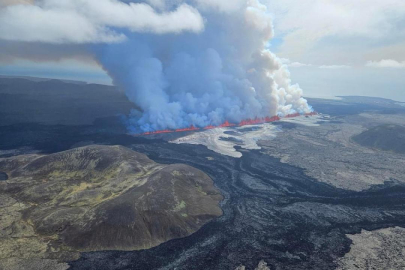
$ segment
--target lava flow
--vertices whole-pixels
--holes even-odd
[[[217,126],[221,128],[226,127],[232,127],[237,125],[233,124],[232,124],[227,121],[224,122],[224,123],[219,126]]]
[[[175,132],[181,132],[192,131],[196,131],[200,130],[199,128],[195,127],[192,125],[191,127],[182,129],[176,129]]]
[[[218,127],[211,125],[208,126],[204,127],[204,130],[214,129]]]
[[[161,130],[150,132],[143,133],[143,135],[151,135],[160,134],[171,133],[175,132],[174,130],[170,130],[166,129],[168,130]]]
[[[173,130],[165,129],[167,130],[161,130],[144,133],[140,135],[152,135],[169,133],[180,132],[196,131],[203,130],[208,130],[218,128],[239,126],[240,127],[248,125],[255,125],[279,121],[282,119],[278,116],[273,116],[271,117],[259,118],[242,120],[239,124],[235,124],[228,122],[230,121],[225,121],[222,125],[216,126],[210,125],[203,128],[199,128],[194,126],[193,125],[188,128],[179,129]],[[301,114],[297,113],[293,113],[295,114],[289,114],[284,117],[285,118],[293,118],[301,116]],[[304,114],[302,115],[306,116],[313,116],[319,114],[316,112],[313,112]]]
[[[241,121],[238,126],[254,125],[260,124],[273,122],[281,120],[279,116],[272,116],[274,117],[257,118],[253,119],[249,119]]]

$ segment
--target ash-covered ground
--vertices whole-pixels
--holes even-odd
[[[403,166],[405,158],[403,154],[380,150],[379,143],[370,143],[373,147],[361,146],[351,138],[383,124],[404,126],[405,107],[390,100],[352,97],[341,100],[310,100],[310,104],[328,119],[311,125],[290,121],[276,124],[277,133],[253,142],[251,136],[245,136],[248,131],[228,130],[220,141],[235,144],[235,151],[242,154],[234,157],[210,150],[203,145],[169,143],[187,134],[144,138],[126,134],[113,118],[102,116],[91,125],[47,125],[36,123],[25,124],[17,123],[0,127],[0,158],[25,153],[52,153],[89,144],[123,145],[145,154],[155,162],[168,164],[184,163],[201,170],[210,176],[225,198],[221,205],[224,215],[212,221],[190,236],[170,241],[148,250],[138,251],[111,251],[82,253],[79,260],[70,262],[71,269],[232,269],[244,264],[247,269],[254,269],[262,259],[273,269],[352,269],[358,264],[362,270],[383,265],[403,265],[397,251],[403,249],[403,233],[397,228],[405,227],[405,190]],[[381,244],[376,245],[385,250],[381,258],[367,261],[367,256],[359,256],[373,249],[373,239],[365,239],[365,231],[371,231]],[[241,131],[244,138],[246,148],[237,136]],[[368,247],[360,248],[361,243],[366,243]]]

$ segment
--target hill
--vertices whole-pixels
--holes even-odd
[[[49,155],[26,155],[0,160],[0,171],[8,175],[8,180],[0,181],[0,247],[0,268],[13,269],[8,259],[22,253],[24,259],[55,259],[62,261],[77,259],[80,251],[122,250],[135,250],[151,248],[171,239],[188,236],[212,219],[221,215],[222,211],[218,205],[222,197],[210,178],[203,172],[189,166],[180,164],[166,165],[155,163],[144,155],[120,146],[89,146]]]
[[[18,78],[0,78],[0,126],[4,126],[18,124],[35,123],[49,125],[89,125],[99,118],[105,118],[120,115],[128,115],[132,109],[135,109],[135,105],[129,101],[125,95],[117,90],[117,88],[110,86],[91,84],[82,84],[71,82],[56,80],[39,80],[34,81],[30,79]]]
[[[377,149],[385,151],[391,151],[396,153],[405,154],[405,127],[400,125],[386,124],[388,125],[380,125],[363,132],[360,134],[352,137],[353,141],[363,146]]]

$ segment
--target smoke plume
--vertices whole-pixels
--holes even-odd
[[[128,42],[98,47],[97,54],[101,63],[117,84],[124,88],[129,99],[143,110],[141,114],[134,111],[129,122],[134,132],[188,127],[192,125],[200,127],[220,124],[227,120],[236,123],[247,118],[272,116],[277,114],[306,113],[311,111],[306,100],[302,98],[302,91],[298,85],[291,85],[290,75],[287,69],[276,56],[267,49],[268,41],[273,37],[273,29],[271,19],[267,13],[266,7],[256,0],[246,2],[240,1],[199,1],[188,3],[200,11],[205,21],[205,29],[197,33],[166,34],[162,35],[146,34],[129,34]],[[174,7],[164,6],[169,9]]]
[[[288,70],[276,56],[268,50],[268,43],[273,36],[272,22],[265,6],[257,0],[141,0],[132,1],[104,0],[37,0],[14,5],[7,4],[0,8],[0,39],[22,42],[38,42],[54,44],[90,44],[91,51],[116,84],[124,89],[129,99],[139,107],[142,111],[133,111],[129,118],[130,131],[137,132],[183,128],[192,126],[201,127],[212,125],[219,125],[227,120],[236,123],[244,119],[296,113],[306,113],[311,111],[298,85],[292,85]]]

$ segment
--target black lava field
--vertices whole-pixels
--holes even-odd
[[[186,238],[173,240],[149,250],[129,252],[119,252],[115,251],[83,253],[81,259],[70,263],[73,269],[205,269],[234,269],[241,264],[253,270],[260,260],[265,260],[272,269],[332,269],[336,267],[336,259],[343,256],[349,250],[351,242],[344,234],[360,233],[361,229],[372,230],[387,227],[405,225],[405,186],[394,184],[387,184],[362,192],[345,191],[319,182],[305,175],[301,169],[282,163],[278,160],[257,151],[243,151],[243,157],[239,159],[231,158],[214,153],[202,146],[176,145],[160,141],[143,142],[139,144],[132,144],[132,149],[146,154],[155,161],[161,163],[185,163],[202,170],[210,175],[225,197],[221,206],[224,212],[223,216],[209,223],[196,233]]]

